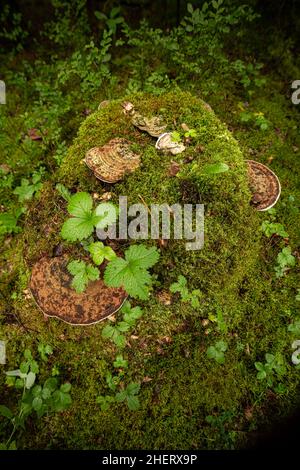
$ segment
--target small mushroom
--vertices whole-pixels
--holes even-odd
[[[112,288],[105,286],[102,280],[90,282],[85,291],[85,292],[78,294],[71,286],[72,277],[67,270],[68,256],[65,255],[58,258],[49,258],[45,257],[40,260],[33,266],[31,278],[29,287],[34,299],[39,307],[46,317],[54,317],[72,325],[88,325],[97,323],[112,315],[121,308],[127,297],[127,295],[122,288]]]
[[[258,211],[264,211],[269,209],[274,206],[277,202],[280,196],[281,190],[281,186],[278,178],[269,168],[262,164],[258,162],[251,160],[247,160],[249,181],[250,188],[253,195],[252,198],[252,203]]]
[[[86,154],[84,161],[88,167],[92,170],[95,176],[103,182],[114,183],[122,179],[126,173],[130,173],[137,169],[140,165],[140,156],[132,151],[130,148],[130,142],[123,138],[116,138],[111,140],[106,144],[104,146],[91,148]]]
[[[155,145],[156,149],[163,151],[165,153],[170,153],[174,155],[181,153],[185,150],[185,146],[180,142],[175,142],[172,140],[171,133],[167,132],[169,133],[164,133],[160,135]]]

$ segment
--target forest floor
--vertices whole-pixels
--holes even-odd
[[[4,371],[17,369],[23,358],[24,351],[29,349],[39,368],[37,383],[43,385],[48,377],[57,378],[59,384],[71,383],[71,404],[63,404],[61,412],[46,412],[39,420],[34,410],[26,419],[25,430],[18,428],[13,438],[18,448],[101,449],[233,449],[248,447],[271,426],[299,408],[299,366],[292,363],[292,342],[300,338],[300,164],[299,108],[291,102],[291,82],[300,77],[300,69],[289,55],[277,66],[267,63],[257,72],[243,71],[250,84],[246,87],[229,73],[186,77],[175,83],[175,79],[159,89],[142,89],[141,107],[159,100],[161,107],[172,108],[164,92],[170,92],[183,101],[178,115],[186,115],[189,104],[181,90],[188,91],[211,106],[216,116],[232,134],[245,159],[255,160],[267,165],[277,174],[282,186],[281,198],[273,210],[260,213],[253,210],[248,227],[245,219],[229,230],[227,221],[221,217],[216,226],[226,249],[235,249],[240,262],[237,273],[230,273],[226,284],[225,254],[215,241],[215,255],[220,254],[220,264],[215,274],[206,267],[209,281],[198,280],[195,268],[201,270],[192,257],[190,270],[188,262],[166,253],[153,271],[156,276],[149,300],[131,302],[143,309],[143,316],[125,333],[126,345],[121,350],[123,362],[113,365],[120,351],[114,342],[103,337],[102,332],[108,321],[86,327],[70,326],[56,319],[46,321],[34,303],[28,288],[32,264],[41,255],[53,256],[53,249],[69,251],[68,245],[60,238],[60,227],[66,216],[66,205],[55,189],[57,183],[63,183],[69,190],[103,194],[108,186],[81,176],[73,142],[83,121],[93,123],[93,114],[102,100],[136,96],[128,81],[126,62],[128,56],[119,49],[100,90],[90,80],[57,82],[63,73],[64,64],[74,64],[66,51],[58,48],[51,63],[47,50],[36,46],[34,51],[15,51],[6,63],[1,62],[0,72],[7,85],[7,103],[0,106],[0,183],[1,213],[10,215],[10,219],[0,219],[1,255],[0,339],[6,342],[7,362],[0,370],[1,403],[18,416],[22,391],[14,381],[7,380]],[[205,298],[199,309],[169,293],[170,281],[175,282],[179,274],[185,274],[190,289],[203,288]],[[122,392],[129,383],[140,385],[137,410],[130,410],[126,403],[100,398]],[[12,421],[0,417],[0,442],[7,443],[12,429]],[[216,347],[225,343],[224,360],[218,361],[206,354],[209,347]],[[218,197],[225,196],[221,207],[233,207],[235,196],[227,196],[218,178]],[[136,191],[147,199],[149,188],[146,174]],[[134,191],[134,187],[123,185],[115,192]],[[83,124],[79,136],[82,143],[88,124]],[[85,67],[77,57],[78,74]],[[168,263],[174,264],[169,278]],[[158,187],[154,172],[151,181]]]

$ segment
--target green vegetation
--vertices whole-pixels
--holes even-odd
[[[280,29],[273,14],[259,10],[254,0],[250,6],[224,0],[189,4],[176,24],[174,1],[163,19],[142,9],[141,22],[132,21],[130,8],[107,5],[102,12],[88,10],[86,1],[53,0],[46,8],[39,32],[27,20],[27,13],[15,10],[7,1],[0,14],[0,79],[7,83],[7,105],[0,105],[0,225],[1,253],[0,340],[6,340],[7,366],[0,366],[0,448],[37,449],[237,449],[249,446],[260,432],[299,407],[299,366],[292,362],[292,342],[300,338],[299,221],[300,198],[299,139],[299,109],[290,102],[289,84],[300,76],[300,61],[296,53],[300,20],[282,11],[282,25],[287,17],[294,27]],[[33,264],[44,256],[57,256],[68,255],[74,288],[82,293],[90,281],[100,278],[108,285],[125,289],[130,298],[112,318],[88,327],[74,327],[52,318],[46,322],[27,290]],[[205,246],[201,251],[185,251],[185,240],[170,240],[165,246],[160,240],[100,242],[94,232],[115,222],[115,208],[120,195],[128,195],[128,203],[205,204]],[[141,167],[113,186],[98,181],[82,161],[87,150],[117,137],[127,138],[141,158]],[[281,180],[282,194],[275,208],[259,214],[250,204],[246,158],[268,164]],[[187,149],[179,155],[163,155],[154,148],[155,140],[131,125],[121,106],[127,99],[145,116],[161,115],[175,141],[183,141]],[[174,178],[168,174],[173,161],[181,168]],[[106,106],[98,107],[103,100],[109,100]],[[142,18],[153,17],[153,24]]]

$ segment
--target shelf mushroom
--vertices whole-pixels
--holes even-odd
[[[264,211],[269,209],[274,206],[277,202],[280,196],[281,192],[281,187],[280,182],[276,175],[266,166],[258,162],[251,160],[247,160],[249,181],[250,188],[253,194],[252,199],[252,203],[255,208],[259,211]]]
[[[54,317],[72,325],[79,325],[83,326],[97,323],[112,315],[121,308],[127,297],[126,292],[121,288],[113,288],[105,286],[102,280],[90,282],[84,293],[77,293],[71,286],[72,277],[67,270],[67,265],[69,261],[68,256],[49,258],[45,257],[41,259],[33,266],[31,278],[29,287],[35,301],[46,317]]]
[[[131,150],[129,141],[123,138],[114,138],[101,147],[93,147],[87,152],[84,160],[86,164],[93,172],[95,176],[103,182],[114,183],[120,180],[128,173],[135,171],[140,165],[140,156]]]

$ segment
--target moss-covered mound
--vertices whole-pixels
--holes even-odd
[[[19,285],[24,288],[34,262],[43,256],[62,253],[84,257],[85,253],[81,245],[64,243],[60,236],[61,225],[66,218],[66,204],[54,187],[61,182],[71,191],[86,191],[100,195],[109,190],[116,204],[120,195],[127,196],[129,204],[144,202],[148,206],[154,203],[203,203],[205,207],[205,244],[201,251],[186,251],[185,241],[170,240],[161,250],[161,257],[153,271],[156,276],[149,300],[137,303],[144,309],[144,315],[128,339],[124,354],[130,362],[126,380],[142,382],[140,411],[132,413],[123,405],[113,403],[109,411],[100,411],[95,397],[109,393],[105,377],[111,369],[116,353],[115,345],[101,337],[103,323],[85,328],[73,327],[53,319],[43,324],[42,315],[30,299],[14,303],[21,320],[28,330],[26,344],[27,348],[30,334],[35,342],[35,332],[39,332],[39,340],[45,343],[50,341],[58,351],[56,357],[65,379],[73,384],[73,406],[66,414],[53,416],[46,426],[41,426],[30,446],[45,447],[50,442],[50,446],[76,448],[194,448],[219,447],[217,438],[209,445],[216,428],[207,425],[206,415],[241,409],[249,398],[248,390],[255,376],[254,350],[249,375],[245,375],[247,360],[239,367],[241,350],[236,349],[236,336],[246,343],[253,341],[253,337],[248,338],[245,325],[249,320],[255,322],[254,315],[265,294],[260,288],[257,263],[260,246],[257,237],[258,215],[251,206],[245,161],[237,143],[226,127],[203,101],[190,94],[177,91],[159,97],[136,95],[127,97],[143,115],[161,114],[168,125],[168,130],[180,131],[182,122],[197,132],[197,137],[192,138],[184,153],[174,156],[164,155],[155,149],[155,139],[135,128],[123,112],[120,100],[113,101],[106,107],[90,115],[84,122],[60,169],[44,187],[37,201],[31,205],[15,257],[19,257]],[[130,140],[135,151],[141,154],[141,167],[118,184],[110,185],[97,180],[83,161],[87,149],[104,144],[116,136]],[[181,274],[187,278],[189,290],[200,289],[200,306],[196,308],[174,296],[169,302],[169,286]],[[206,349],[222,338],[231,343],[226,354],[226,368],[206,356]],[[202,172],[205,165],[219,162],[226,163],[230,171],[206,177]],[[179,163],[181,171],[177,176],[170,176],[171,161]],[[14,339],[14,329],[6,332],[8,340]],[[120,252],[132,242],[128,241],[119,246]],[[142,243],[158,245],[154,239]],[[264,315],[263,308],[256,315]]]
[[[199,312],[193,312],[198,317],[205,316],[205,305],[217,304],[226,306],[226,299],[238,296],[240,286],[256,258],[258,248],[255,242],[258,222],[255,210],[251,208],[246,165],[237,143],[224,124],[220,122],[207,104],[188,93],[177,92],[155,97],[141,94],[127,97],[144,116],[162,115],[169,131],[180,130],[183,123],[197,132],[197,137],[192,138],[184,153],[177,155],[165,155],[154,148],[156,140],[133,126],[129,117],[124,114],[121,100],[112,101],[108,106],[90,115],[81,126],[77,137],[57,175],[53,175],[53,186],[46,187],[39,201],[28,216],[24,239],[26,243],[27,260],[29,267],[41,254],[50,253],[52,248],[60,242],[59,231],[65,216],[65,204],[55,190],[55,182],[64,183],[70,190],[96,192],[100,195],[109,190],[112,194],[112,201],[118,203],[119,196],[128,196],[128,205],[142,202],[146,205],[168,203],[190,204],[203,203],[205,210],[205,241],[203,250],[186,251],[186,241],[171,240],[161,251],[161,259],[156,269],[158,289],[167,289],[180,273],[187,277],[190,287],[200,289],[203,296],[203,305]],[[101,183],[82,160],[89,148],[102,146],[114,137],[123,137],[132,142],[134,150],[140,154],[142,163],[139,169],[124,178],[122,182],[112,185]],[[230,170],[220,174],[208,176],[200,174],[205,165],[219,162],[226,163]],[[175,160],[180,166],[180,173],[176,177],[170,176],[170,167]],[[234,314],[231,310],[228,321],[234,321]],[[68,250],[74,252],[74,246],[68,246]],[[156,241],[148,241],[153,245]]]
[[[245,161],[237,143],[226,128],[205,103],[190,94],[177,92],[158,97],[139,95],[127,97],[144,116],[162,115],[169,131],[180,130],[182,122],[197,132],[197,137],[193,138],[185,152],[176,156],[164,155],[155,149],[155,139],[136,129],[122,111],[122,101],[113,101],[106,107],[88,117],[81,127],[77,138],[59,172],[59,181],[75,189],[101,192],[108,190],[113,193],[113,200],[117,202],[120,195],[128,197],[128,204],[140,203],[142,199],[148,206],[154,203],[203,203],[205,207],[205,245],[203,250],[194,252],[186,252],[184,242],[171,241],[163,251],[158,273],[162,287],[166,287],[180,273],[188,277],[191,287],[200,288],[207,300],[220,302],[230,292],[235,293],[247,272],[255,251],[255,232],[257,228],[256,212],[249,205],[250,198]],[[136,151],[142,155],[142,163],[141,168],[125,178],[123,182],[110,186],[101,183],[82,162],[86,152],[90,147],[101,146],[114,137],[124,137],[132,142]],[[229,165],[229,171],[218,175],[209,176],[201,176],[201,169],[208,163],[222,162]],[[181,168],[180,177],[169,177],[169,169],[172,161],[178,162]]]

